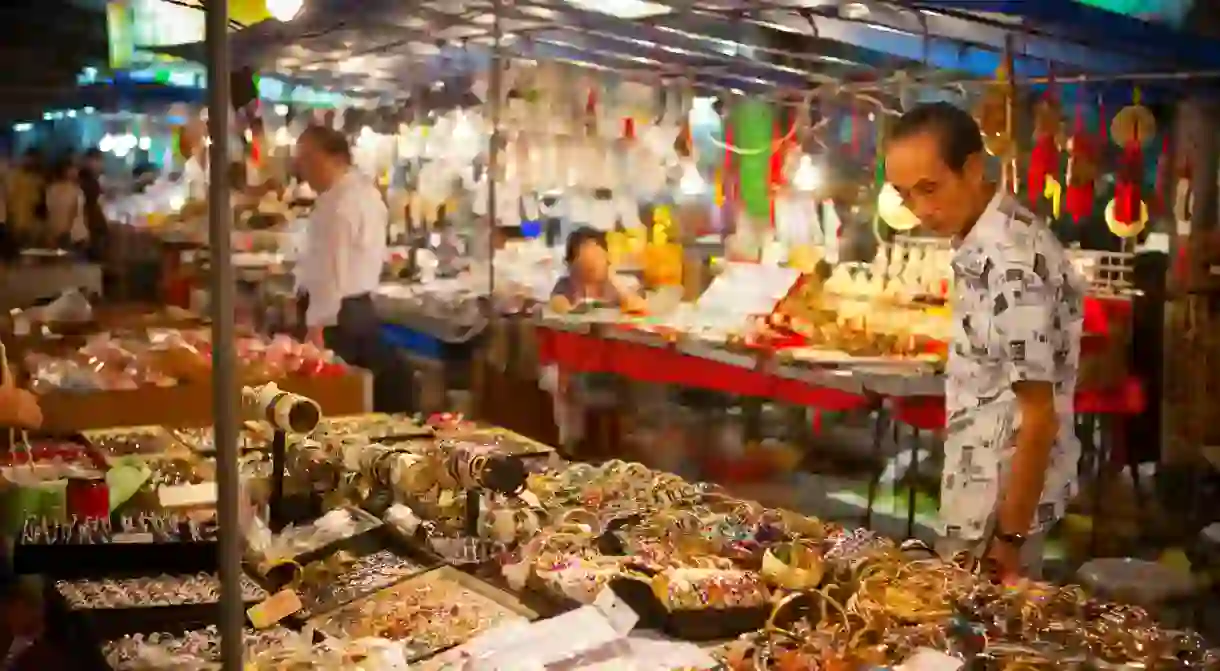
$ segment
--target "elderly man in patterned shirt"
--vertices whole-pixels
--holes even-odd
[[[890,131],[884,157],[887,177],[928,231],[953,239],[952,339],[946,372],[947,431],[941,493],[942,553],[984,552],[1001,577],[1040,573],[1044,534],[1062,515],[1075,489],[1080,448],[1073,429],[1073,401],[1083,320],[1083,283],[1047,225],[986,178],[984,145],[979,127],[967,112],[946,103],[920,105],[904,114]]]

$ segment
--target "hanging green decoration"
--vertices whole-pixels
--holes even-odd
[[[745,100],[734,107],[731,116],[733,128],[734,152],[738,161],[739,192],[745,212],[757,221],[769,221],[771,195],[770,172],[773,138],[773,112],[769,103],[753,100]]]

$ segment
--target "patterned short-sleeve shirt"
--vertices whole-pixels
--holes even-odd
[[[940,516],[945,536],[972,540],[983,538],[1001,495],[1015,447],[1015,434],[1021,420],[1012,384],[1021,381],[1053,382],[1060,425],[1032,532],[1044,531],[1062,516],[1076,486],[1080,446],[1074,432],[1073,402],[1083,321],[1084,284],[1056,238],[1044,222],[1018,204],[1011,196],[1000,192],[967,235],[957,242],[953,257],[952,340],[946,370],[946,396],[948,416]]]

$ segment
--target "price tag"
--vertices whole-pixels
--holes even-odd
[[[122,532],[113,535],[112,540],[113,543],[139,544],[148,543],[153,543],[155,540],[153,534],[148,532]]]
[[[252,625],[257,629],[265,629],[302,610],[303,606],[299,596],[292,589],[284,589],[262,602],[250,608],[247,612],[248,617]]]
[[[639,620],[638,614],[624,602],[609,588],[604,588],[595,599],[593,605],[607,620],[615,632],[624,637],[635,627]]]

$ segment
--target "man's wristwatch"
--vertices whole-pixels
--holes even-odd
[[[995,538],[1008,545],[1015,548],[1020,548],[1027,540],[1026,534],[1006,533],[996,531]]]

